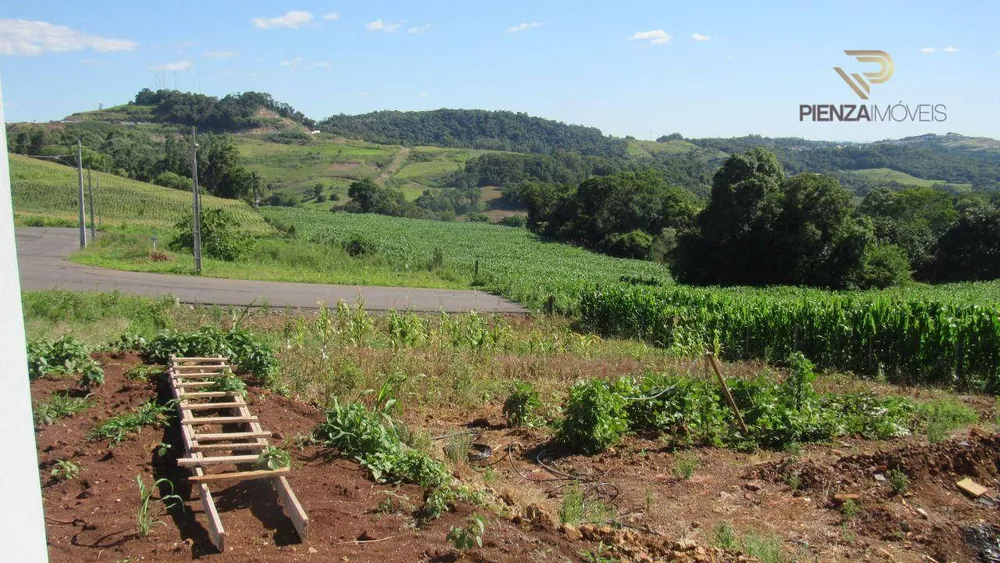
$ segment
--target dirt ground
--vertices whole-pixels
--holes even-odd
[[[251,410],[294,459],[289,481],[310,518],[310,537],[300,540],[266,481],[212,485],[230,548],[217,554],[208,537],[200,501],[174,460],[183,451],[177,426],[146,428],[114,447],[86,440],[93,425],[167,393],[161,381],[129,381],[122,374],[142,361],[136,356],[101,356],[107,382],[92,393],[94,407],[36,431],[51,561],[145,561],[205,559],[215,561],[589,561],[622,560],[747,561],[745,555],[712,547],[715,527],[728,522],[738,534],[750,532],[779,538],[786,561],[987,561],[998,547],[999,510],[967,497],[954,484],[960,478],[971,477],[994,493],[1000,488],[1000,437],[975,428],[943,444],[931,445],[922,436],[882,443],[848,439],[831,444],[807,446],[794,455],[780,452],[743,453],[711,448],[673,452],[660,441],[636,437],[597,457],[559,456],[542,432],[505,429],[498,405],[486,405],[478,412],[406,412],[407,423],[429,428],[434,436],[468,430],[495,451],[492,457],[454,470],[463,482],[487,489],[505,506],[502,514],[460,503],[454,511],[422,527],[413,516],[424,494],[417,486],[396,487],[373,484],[355,463],[317,446],[294,447],[296,436],[308,434],[323,417],[320,410],[259,389],[250,389]],[[186,503],[161,514],[148,537],[137,534],[136,515],[139,505],[137,474],[147,483],[167,477]],[[572,475],[590,500],[606,504],[617,524],[558,525],[558,510]],[[445,538],[451,526],[462,526],[474,511],[488,517],[483,546],[460,555]],[[52,392],[75,389],[73,379],[42,379],[32,383],[33,401],[44,401]],[[64,482],[51,478],[51,467],[62,458],[80,466],[80,476]],[[904,493],[895,495],[887,475],[898,468],[910,481]],[[676,466],[696,462],[690,478],[680,477]],[[847,516],[839,504],[849,497],[859,509]],[[172,444],[168,456],[157,455],[161,442]],[[391,497],[393,510],[383,509]]]

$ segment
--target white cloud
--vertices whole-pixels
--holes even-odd
[[[702,41],[709,41],[711,40],[711,36],[699,34],[700,33],[695,33],[691,36],[693,40],[701,42]]]
[[[231,58],[236,56],[238,54],[234,51],[212,51],[206,52],[203,56],[211,58]]]
[[[672,37],[661,29],[655,30],[641,32],[637,32],[628,39],[631,40],[637,40],[648,41],[652,44],[666,44],[670,39]]]
[[[311,13],[306,11],[292,10],[279,17],[269,18],[256,17],[251,19],[251,23],[256,27],[262,29],[279,28],[284,28],[295,29],[313,21],[314,17]]]
[[[925,47],[920,50],[921,53],[927,54],[934,53],[937,49],[933,47]]]
[[[412,34],[419,34],[425,32],[431,28],[431,24],[424,24],[426,25],[410,27],[407,31],[407,33]]]
[[[322,18],[323,20],[334,21],[339,20],[340,16],[341,15],[337,12],[326,13]]]
[[[942,52],[949,53],[954,53],[959,51],[958,47],[950,46],[949,47],[945,47]]]
[[[80,32],[65,26],[57,25],[42,21],[33,21],[14,19],[0,19],[0,55],[35,55],[45,52],[68,52],[89,49],[99,52],[132,51],[136,49],[137,43],[133,41],[99,36]]]
[[[401,23],[387,23],[380,19],[370,22],[364,24],[365,29],[369,31],[380,31],[386,33],[393,33],[400,27]]]
[[[151,68],[152,70],[165,71],[182,71],[186,70],[191,67],[193,63],[189,61],[179,61],[156,66]]]
[[[534,28],[541,26],[541,24],[537,22],[523,22],[515,26],[508,28],[507,33],[513,33],[522,32]]]

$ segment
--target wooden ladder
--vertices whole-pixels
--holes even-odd
[[[182,436],[186,451],[185,456],[177,460],[179,466],[191,468],[192,476],[188,479],[198,488],[209,526],[210,537],[219,552],[225,552],[225,532],[208,485],[211,481],[268,479],[276,492],[280,504],[292,522],[300,538],[307,538],[309,519],[285,477],[290,471],[288,467],[275,470],[240,470],[239,465],[256,463],[259,452],[269,445],[270,432],[264,431],[239,392],[199,390],[213,386],[213,379],[231,369],[225,357],[171,357],[168,376],[173,396],[176,400]],[[205,466],[235,466],[233,471],[207,474],[204,470]],[[222,430],[215,432],[197,432],[203,426],[220,426]],[[209,453],[221,453],[229,455],[204,455]]]

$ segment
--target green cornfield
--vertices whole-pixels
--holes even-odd
[[[802,352],[820,367],[846,371],[868,376],[884,376],[891,381],[905,383],[919,382],[954,385],[965,388],[1000,391],[1000,286],[996,282],[864,292],[832,292],[794,288],[756,289],[705,289],[676,286],[668,288],[632,287],[618,284],[591,289],[581,297],[580,318],[585,327],[603,334],[642,339],[665,347],[696,342],[718,347],[725,359],[754,359],[780,363],[794,351]]]
[[[383,256],[397,269],[420,268],[439,250],[445,265],[455,268],[472,277],[478,260],[479,266],[475,287],[501,295],[536,309],[545,308],[551,295],[556,312],[576,314],[580,297],[587,288],[597,284],[617,283],[624,277],[665,285],[672,284],[668,269],[663,265],[647,261],[618,259],[564,244],[543,241],[527,230],[482,223],[464,223],[409,219],[366,214],[335,213],[291,208],[262,208],[262,214],[277,225],[294,226],[296,236],[315,242],[339,244],[361,236],[377,245],[379,255]]]
[[[98,186],[94,191],[95,216],[99,216],[102,225],[123,228],[145,227],[170,228],[179,220],[191,213],[192,198],[190,193],[154,185],[111,174],[93,172],[93,178]],[[63,220],[76,223],[78,210],[78,177],[75,168],[55,163],[43,161],[19,155],[9,154],[14,211],[18,218],[30,223],[32,218]],[[258,234],[271,231],[260,217],[248,205],[240,201],[203,196],[202,200],[204,209],[223,208],[248,232]]]

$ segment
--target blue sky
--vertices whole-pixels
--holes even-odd
[[[0,20],[0,73],[8,121],[59,119],[75,111],[127,102],[141,87],[169,87],[215,95],[248,90],[266,91],[315,118],[385,109],[416,110],[446,107],[514,110],[563,121],[597,126],[607,133],[648,138],[676,131],[688,136],[735,136],[749,133],[837,140],[870,140],[933,132],[1000,137],[1000,2],[729,2],[624,1],[600,3],[551,1],[513,2],[285,1],[57,2],[37,0],[6,5]],[[839,65],[852,72],[869,70],[843,53],[846,48],[887,50],[896,64],[891,81],[872,85],[871,104],[946,104],[948,119],[943,123],[799,123],[798,104],[860,102],[832,68]]]

